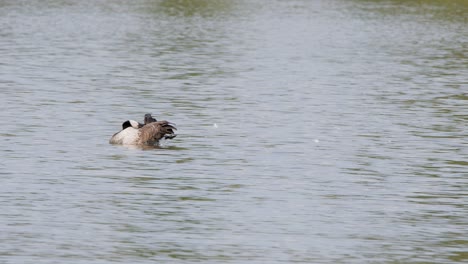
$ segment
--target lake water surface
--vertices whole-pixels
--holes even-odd
[[[461,1],[294,0],[290,1],[170,0],[26,1],[0,0],[0,263],[466,263],[468,259],[468,2]],[[145,112],[178,124],[177,138],[163,142],[159,148],[133,148],[107,144],[109,139],[127,118],[141,121]]]

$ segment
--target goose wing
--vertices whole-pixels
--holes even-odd
[[[147,124],[139,129],[140,131],[140,144],[152,144],[156,143],[161,139],[166,136],[166,138],[171,138],[175,137],[174,130],[177,130],[174,124],[164,120],[165,121],[160,121],[154,122]]]

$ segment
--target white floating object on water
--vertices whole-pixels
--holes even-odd
[[[215,122],[213,125],[214,128],[218,128],[218,126]]]
[[[315,144],[316,143],[317,143],[321,142],[317,139],[314,139]]]

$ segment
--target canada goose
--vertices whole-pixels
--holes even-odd
[[[173,124],[167,121],[156,121],[156,119],[152,118],[150,114],[145,114],[145,124],[141,124],[133,120],[129,120],[125,121],[122,125],[122,130],[112,136],[109,143],[113,144],[132,145],[153,145],[158,143],[161,138],[170,139],[177,137],[173,130],[177,130]]]

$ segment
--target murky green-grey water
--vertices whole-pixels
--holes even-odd
[[[0,5],[0,243],[0,263],[447,263],[468,262],[468,128],[468,3],[464,1],[361,1],[357,0],[277,1],[181,0],[17,1],[1,0]],[[154,150],[108,145],[108,140],[126,119],[141,120],[146,111],[177,124],[179,137]]]

